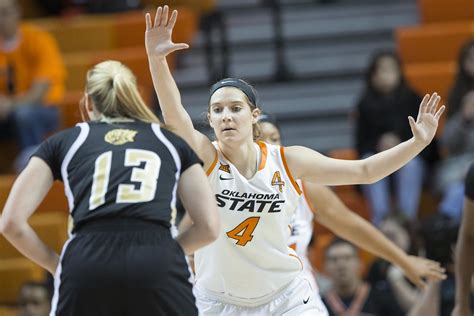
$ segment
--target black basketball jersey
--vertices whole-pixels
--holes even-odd
[[[465,196],[470,199],[473,200],[474,200],[474,161],[473,161],[470,166],[468,173],[465,180]]]
[[[154,221],[159,221],[168,226],[174,219],[177,184],[181,173],[193,164],[201,162],[191,148],[179,137],[155,124],[131,121],[121,122],[103,122],[81,123],[70,129],[65,130],[51,137],[41,144],[34,156],[41,158],[50,166],[55,179],[63,181],[70,211],[76,228],[94,219],[111,217],[132,218]]]

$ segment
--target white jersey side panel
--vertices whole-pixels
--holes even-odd
[[[217,163],[209,175],[210,182],[216,196],[221,218],[221,231],[217,241],[195,252],[196,286],[222,301],[249,304],[256,301],[264,301],[290,283],[302,271],[302,264],[295,251],[287,246],[290,235],[290,223],[298,203],[300,195],[299,188],[287,172],[281,147],[263,143],[258,143],[261,154],[260,165],[254,177],[250,179],[243,177],[236,168],[219,153]]]
[[[304,268],[304,275],[310,283],[315,293],[318,293],[318,287],[315,278],[315,273],[310,262],[308,255],[308,247],[313,235],[314,217],[313,211],[307,201],[306,193],[304,191],[302,196],[301,196],[291,225],[292,229],[291,235],[289,239],[288,245],[295,250],[300,259],[302,260]],[[302,182],[298,180],[298,185],[303,188]]]

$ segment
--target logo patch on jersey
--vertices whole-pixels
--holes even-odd
[[[126,143],[133,142],[135,137],[138,132],[134,130],[124,129],[115,129],[108,132],[107,133],[104,138],[105,141],[113,145],[122,145]]]
[[[281,176],[280,171],[276,171],[273,176],[271,183],[272,186],[278,186],[279,188],[280,193],[282,193],[283,186],[285,185],[285,182],[281,180]]]
[[[230,173],[230,167],[231,166],[227,165],[220,163],[219,171],[220,170],[221,170],[225,172]]]
[[[232,180],[235,178],[226,178],[221,175],[219,177],[220,180]]]

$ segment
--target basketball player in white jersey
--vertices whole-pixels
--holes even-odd
[[[182,105],[179,92],[166,62],[166,55],[176,50],[187,48],[187,44],[173,44],[170,37],[177,17],[177,10],[169,17],[168,7],[158,7],[153,24],[150,14],[146,14],[146,33],[145,40],[152,78],[166,124],[192,146],[203,161],[220,210],[222,230],[220,235],[214,243],[195,253],[196,278],[195,291],[200,313],[207,315],[323,315],[328,314],[318,297],[313,297],[310,283],[300,276],[302,264],[294,251],[287,247],[290,230],[289,225],[302,192],[294,179],[317,182],[327,185],[337,185],[374,182],[397,170],[418,154],[434,137],[443,108],[436,110],[440,98],[435,94],[426,96],[421,104],[417,120],[409,119],[413,134],[413,138],[391,149],[363,160],[348,161],[331,159],[305,147],[282,147],[254,141],[258,136],[252,129],[257,123],[260,111],[257,107],[256,94],[252,87],[243,80],[230,78],[222,80],[212,86],[209,99],[208,118],[218,140],[213,143],[204,135],[194,129],[192,121]],[[425,265],[426,269],[412,271],[420,281],[422,277],[442,278],[442,273],[438,265],[424,260],[418,267]],[[402,267],[408,266],[408,262],[403,262]]]

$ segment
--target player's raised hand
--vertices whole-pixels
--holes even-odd
[[[189,47],[186,43],[172,43],[172,32],[177,19],[178,14],[178,10],[174,10],[169,17],[169,8],[166,4],[164,7],[158,7],[155,15],[154,22],[152,22],[150,13],[147,13],[145,17],[146,21],[145,43],[147,54],[150,56],[161,57],[165,57],[169,54],[177,50],[185,49]]]
[[[428,94],[424,97],[420,105],[416,122],[413,117],[409,116],[409,123],[414,137],[416,141],[426,145],[430,143],[435,135],[438,126],[438,122],[441,116],[445,109],[444,105],[438,109],[438,104],[440,100],[440,96],[437,95],[437,93],[433,93],[431,96]]]

